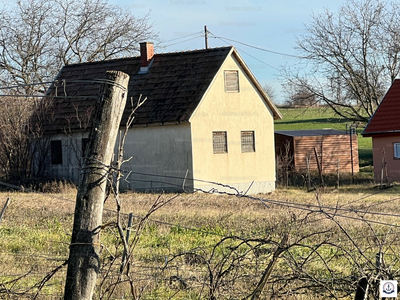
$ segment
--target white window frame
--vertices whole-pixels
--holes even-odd
[[[400,159],[400,142],[396,142],[398,143],[393,143],[394,154],[394,158],[396,158]]]

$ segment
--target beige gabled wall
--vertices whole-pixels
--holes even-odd
[[[270,192],[274,190],[275,186],[274,126],[272,113],[253,84],[233,57],[229,56],[222,66],[200,104],[190,119],[191,125],[193,148],[193,174],[195,179],[199,179],[232,185],[240,190],[246,191],[250,184],[254,181],[248,193],[254,194],[260,192]],[[224,70],[239,70],[239,76],[240,93],[225,92],[224,83]],[[213,154],[213,148],[212,135],[213,131],[227,131],[228,153],[222,154]],[[247,153],[241,153],[241,131],[255,131],[255,152]],[[195,181],[195,187],[209,189],[213,187],[219,189],[223,189],[217,186]]]

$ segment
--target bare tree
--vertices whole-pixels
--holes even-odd
[[[19,179],[23,178],[27,175],[29,163],[29,148],[30,143],[29,138],[25,133],[26,121],[30,114],[32,106],[27,106],[25,103],[26,100],[21,98],[17,99],[13,99],[2,97],[0,100],[0,104],[2,108],[0,111],[0,137],[1,141],[0,148],[0,161],[1,175],[6,177],[8,179]]]
[[[298,107],[310,107],[315,106],[319,103],[318,102],[316,95],[312,93],[303,87],[292,86],[290,85],[286,87],[286,92],[288,95],[286,102],[285,100],[285,105],[289,106]]]
[[[152,32],[152,25],[149,21],[149,13],[142,17],[136,17],[129,11],[120,7],[111,5],[105,0],[86,0],[82,1],[72,0],[65,1],[57,0],[42,1],[38,0],[21,0],[0,9],[0,84],[27,84],[52,80],[63,65],[67,64],[114,58],[135,54],[138,50],[138,43],[146,39],[156,39],[158,35]],[[25,93],[31,88],[25,87]]]
[[[156,35],[152,31],[152,24],[149,23],[149,14],[139,18],[134,16],[128,11],[116,6],[112,6],[103,0],[87,0],[83,1],[70,0],[66,1],[62,0],[54,0],[60,10],[59,14],[59,29],[57,37],[58,53],[58,57],[64,64],[77,63],[99,60],[131,55],[139,50],[139,42],[149,38],[156,39]]]
[[[276,99],[276,93],[274,87],[270,84],[266,82],[262,87],[267,94],[274,103]]]
[[[298,87],[312,94],[332,108],[338,114],[350,120],[361,121],[367,121],[374,112],[382,99],[385,91],[399,73],[400,66],[398,57],[400,53],[400,23],[399,4],[395,2],[387,3],[382,1],[366,0],[352,0],[345,3],[336,13],[326,10],[321,14],[313,15],[311,23],[305,26],[308,33],[299,38],[297,42],[297,48],[300,54],[299,58],[304,65],[295,69],[285,70],[284,75],[289,85]]]
[[[14,177],[20,179],[28,175],[31,170],[38,174],[42,172],[41,163],[33,166],[29,163],[30,155],[34,155],[38,161],[39,156],[45,158],[46,154],[43,150],[43,143],[35,143],[35,137],[44,135],[38,121],[30,125],[28,121],[33,111],[36,115],[37,120],[51,117],[51,113],[43,107],[30,97],[23,98],[19,96],[42,95],[46,90],[49,82],[53,80],[62,66],[67,64],[103,60],[136,54],[139,42],[148,39],[157,39],[157,35],[152,30],[152,25],[149,21],[149,14],[139,17],[134,16],[129,10],[109,4],[106,0],[50,0],[46,1],[36,0],[21,0],[3,6],[0,10],[0,88],[8,86],[16,86],[7,90],[1,89],[3,95],[8,94],[7,98],[0,96],[1,105],[0,116],[0,135],[3,143],[0,149],[0,171],[9,178]]]

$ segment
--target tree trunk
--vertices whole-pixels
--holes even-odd
[[[96,104],[96,111],[94,117],[85,161],[82,168],[83,178],[78,190],[76,201],[73,230],[72,234],[64,298],[66,300],[91,300],[100,268],[100,233],[102,222],[103,202],[105,198],[105,193],[110,165],[123,112],[125,108],[129,75],[116,71],[108,71],[105,83],[101,86],[100,96]]]

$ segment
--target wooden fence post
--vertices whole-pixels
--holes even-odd
[[[106,78],[100,89],[100,95],[96,103],[95,112],[85,161],[82,168],[83,174],[82,180],[77,193],[73,227],[64,296],[64,300],[91,300],[100,268],[100,232],[102,224],[103,202],[105,198],[105,193],[110,165],[123,112],[125,107],[127,95],[128,75],[118,71],[107,71]]]
[[[282,238],[280,244],[274,253],[271,260],[268,265],[263,274],[257,286],[253,292],[248,298],[252,297],[251,298],[251,300],[256,300],[260,299],[261,294],[271,273],[273,268],[281,253],[283,253],[287,248],[287,244],[289,236],[289,234],[285,233]]]
[[[310,166],[310,162],[311,156],[306,156],[307,173],[307,192],[310,192],[311,190],[311,183]]]
[[[131,230],[133,219],[133,215],[131,212],[129,215],[128,226],[126,236],[126,244],[129,245],[130,232]],[[122,273],[125,266],[127,253],[126,250],[128,249],[124,249],[121,265],[120,269],[120,273]]]
[[[339,189],[340,183],[340,158],[338,158],[337,165],[337,189]]]
[[[10,199],[8,197],[3,208],[1,212],[0,213],[0,224],[2,219],[2,218],[6,209]]]
[[[319,158],[318,153],[316,148],[314,146],[314,152],[316,159],[318,170],[320,176],[321,186],[325,186],[322,172],[322,156],[320,161]]]

